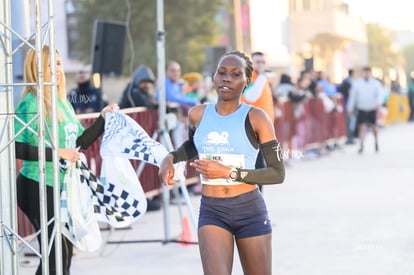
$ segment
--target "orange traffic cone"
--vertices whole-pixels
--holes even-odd
[[[180,240],[180,244],[181,246],[185,246],[190,245],[190,244],[192,241],[192,231],[187,217],[185,216],[182,221],[183,229],[182,233],[179,240]]]

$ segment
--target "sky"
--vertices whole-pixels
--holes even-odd
[[[411,0],[394,0],[390,1],[386,0],[343,0],[344,2],[349,4],[350,13],[354,15],[359,16],[367,23],[379,23],[393,30],[409,30],[414,31],[414,15]]]
[[[283,42],[284,33],[283,35],[282,24],[288,14],[288,1],[263,0],[259,1],[250,1],[251,30],[252,40],[252,51],[263,51],[267,56],[269,63],[273,64],[277,64],[281,66],[288,64],[289,62],[287,49]]]

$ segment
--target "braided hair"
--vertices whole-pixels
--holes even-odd
[[[235,55],[241,58],[245,61],[246,65],[245,72],[246,76],[250,81],[252,77],[253,67],[252,63],[250,59],[250,58],[243,53],[239,51],[235,50],[233,51],[228,52],[223,56]]]

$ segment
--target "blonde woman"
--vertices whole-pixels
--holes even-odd
[[[104,113],[115,109],[118,105],[109,105],[103,109],[101,115],[91,127],[85,130],[76,117],[71,104],[67,101],[65,83],[65,76],[59,52],[56,52],[56,79],[58,95],[57,99],[59,148],[58,154],[61,159],[73,162],[78,160],[80,153],[76,148],[86,149],[90,145],[101,135],[104,129]],[[16,139],[15,145],[17,158],[22,160],[22,166],[17,179],[17,201],[20,208],[27,216],[36,230],[40,229],[39,179],[38,156],[38,136],[26,128]],[[36,84],[39,80],[39,74],[36,61],[36,52],[30,48],[26,56],[24,67],[24,82],[28,83],[23,92],[23,96],[16,109],[16,115],[27,124],[37,114],[37,88]],[[54,216],[53,205],[53,178],[52,151],[50,147],[46,146],[46,169],[47,217],[49,221]],[[70,268],[73,251],[73,245],[62,235],[62,250],[63,274],[70,274]],[[43,46],[42,51],[42,57],[44,77],[44,82],[51,82],[50,59],[50,51],[48,46]],[[44,91],[45,119],[46,126],[50,129],[51,125],[51,86],[45,86]],[[50,274],[56,274],[54,243],[49,255],[49,266]],[[37,132],[40,121],[36,119],[30,124],[30,128]],[[16,133],[23,129],[25,125],[16,119],[15,124]],[[48,237],[52,235],[53,223],[48,228]],[[42,274],[41,261],[35,274]],[[65,171],[60,171],[60,183],[62,184]],[[50,136],[46,133],[45,139],[50,145]],[[40,234],[38,240],[41,245]]]

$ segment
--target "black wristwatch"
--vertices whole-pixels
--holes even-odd
[[[229,179],[233,181],[237,181],[237,180],[239,177],[239,173],[238,169],[237,169],[233,167],[233,169],[232,167],[229,173]]]

